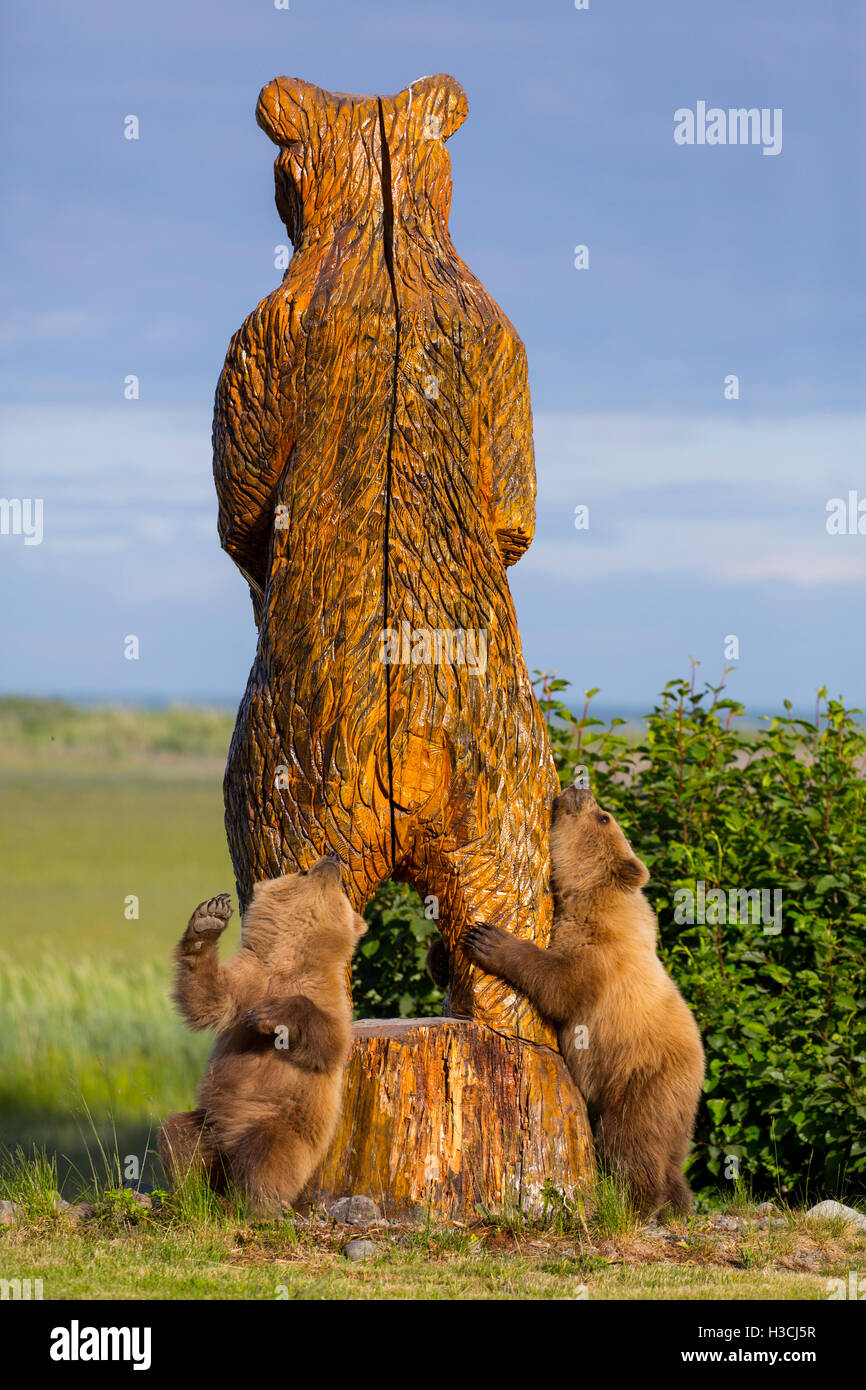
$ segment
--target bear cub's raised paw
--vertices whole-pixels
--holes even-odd
[[[229,894],[224,893],[211,898],[199,904],[194,911],[190,919],[187,930],[188,934],[198,937],[218,936],[225,930],[232,915],[233,911]]]

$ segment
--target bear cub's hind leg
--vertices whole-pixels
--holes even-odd
[[[175,1113],[165,1121],[158,1132],[157,1146],[164,1169],[174,1187],[193,1171],[201,1176],[216,1190],[222,1190],[225,1182],[224,1164],[205,1122],[205,1111],[199,1110]]]

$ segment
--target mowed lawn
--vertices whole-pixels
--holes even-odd
[[[3,858],[3,902],[0,911],[0,1136],[5,1147],[41,1145],[62,1155],[61,1172],[88,1167],[97,1138],[121,1155],[142,1155],[165,1113],[191,1104],[209,1041],[185,1030],[168,1000],[172,950],[193,907],[205,897],[235,888],[223,829],[222,762],[216,757],[151,756],[111,757],[76,750],[52,754],[40,750],[36,756],[8,756],[0,762],[0,842]],[[240,934],[235,916],[226,937],[226,950],[234,950]],[[138,898],[138,917],[125,916],[131,897]]]

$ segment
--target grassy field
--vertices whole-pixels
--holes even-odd
[[[486,1220],[443,1226],[376,1221],[366,1228],[337,1224],[318,1212],[271,1221],[249,1220],[240,1202],[217,1198],[197,1184],[141,1200],[127,1190],[108,1190],[98,1181],[81,1191],[91,1203],[68,1211],[54,1210],[54,1173],[50,1161],[36,1167],[17,1162],[0,1170],[0,1193],[18,1202],[17,1222],[0,1229],[0,1278],[41,1281],[42,1298],[146,1299],[151,1298],[351,1300],[576,1300],[827,1300],[837,1280],[847,1289],[850,1271],[861,1267],[866,1243],[851,1225],[837,1218],[818,1222],[790,1209],[762,1217],[747,1200],[729,1202],[726,1210],[663,1225],[641,1225],[609,1191],[587,1204],[588,1222],[560,1210],[544,1221]],[[362,1262],[348,1262],[343,1253],[349,1239],[369,1241],[368,1257]]]
[[[0,920],[0,1134],[7,1147],[37,1143],[61,1154],[61,1184],[72,1169],[87,1171],[96,1136],[122,1153],[142,1156],[163,1115],[192,1103],[209,1040],[189,1033],[167,1001],[172,949],[196,903],[215,892],[235,890],[223,827],[221,779],[232,720],[226,715],[192,711],[77,711],[65,705],[0,702],[0,835],[4,889]],[[237,917],[227,932],[226,949],[234,949],[240,935]],[[138,918],[126,917],[129,897],[138,898]]]
[[[490,1253],[479,1236],[476,1250],[453,1248],[391,1232],[379,1241],[379,1252],[372,1261],[351,1264],[340,1254],[339,1242],[358,1232],[264,1232],[235,1227],[217,1233],[140,1229],[128,1235],[64,1233],[46,1227],[22,1237],[5,1237],[0,1245],[3,1278],[42,1278],[44,1298],[107,1299],[492,1300],[660,1300],[825,1300],[828,1296],[828,1277],[847,1278],[851,1260],[828,1263],[820,1272],[796,1273],[769,1265],[746,1269],[703,1263],[664,1264],[660,1261],[634,1263],[614,1258],[597,1260],[577,1254],[553,1255],[537,1250]]]
[[[44,1147],[50,1159],[48,1184],[72,1200],[85,1195],[95,1210],[77,1224],[0,1175],[0,1195],[23,1200],[27,1220],[0,1229],[0,1278],[43,1278],[45,1297],[148,1298],[575,1298],[583,1287],[592,1298],[825,1298],[828,1279],[863,1265],[864,1243],[851,1232],[807,1227],[795,1213],[773,1228],[746,1218],[734,1232],[717,1231],[710,1216],[651,1235],[598,1220],[590,1231],[479,1222],[471,1229],[375,1228],[376,1260],[352,1266],[339,1253],[352,1232],[328,1223],[250,1223],[237,1211],[164,1207],[132,1212],[111,1188],[131,1155],[151,1182],[161,1177],[146,1155],[164,1115],[191,1105],[210,1042],[185,1030],[168,1001],[171,950],[196,902],[234,887],[222,823],[221,772],[232,721],[227,715],[187,711],[130,714],[0,701],[0,828],[4,890],[0,921],[0,1139],[7,1150]],[[133,894],[140,905],[137,919],[124,915]],[[235,917],[225,947],[233,950],[239,935]],[[102,1149],[115,1157],[107,1174]]]

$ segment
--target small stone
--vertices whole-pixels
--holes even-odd
[[[4,1199],[0,1201],[0,1225],[7,1227],[13,1227],[19,1225],[23,1219],[23,1209],[20,1204],[10,1200]]]
[[[367,1196],[359,1195],[354,1195],[340,1198],[331,1203],[327,1208],[330,1219],[340,1224],[363,1226],[371,1224],[381,1219],[381,1211],[375,1202]]]
[[[358,1239],[348,1241],[342,1252],[345,1257],[351,1261],[365,1261],[375,1257],[379,1252],[379,1246],[373,1241]]]
[[[754,1215],[761,1218],[770,1217],[777,1217],[781,1215],[780,1210],[773,1201],[766,1201],[761,1203],[755,1208]]]
[[[55,1211],[64,1212],[69,1210],[71,1204],[67,1201],[58,1193],[54,1192],[52,1195],[52,1204]]]
[[[817,1204],[806,1212],[806,1217],[819,1220],[828,1220],[834,1218],[841,1218],[857,1227],[859,1231],[866,1232],[866,1215],[835,1200],[826,1200]]]
[[[93,1215],[94,1209],[91,1203],[83,1202],[69,1206],[65,1213],[66,1217],[74,1224],[88,1219]]]
[[[712,1225],[714,1229],[722,1231],[738,1231],[742,1229],[744,1223],[741,1218],[721,1214],[717,1214],[711,1218]]]
[[[153,1205],[151,1196],[143,1191],[132,1190],[132,1199],[135,1204],[142,1209],[148,1211],[152,1209]]]

